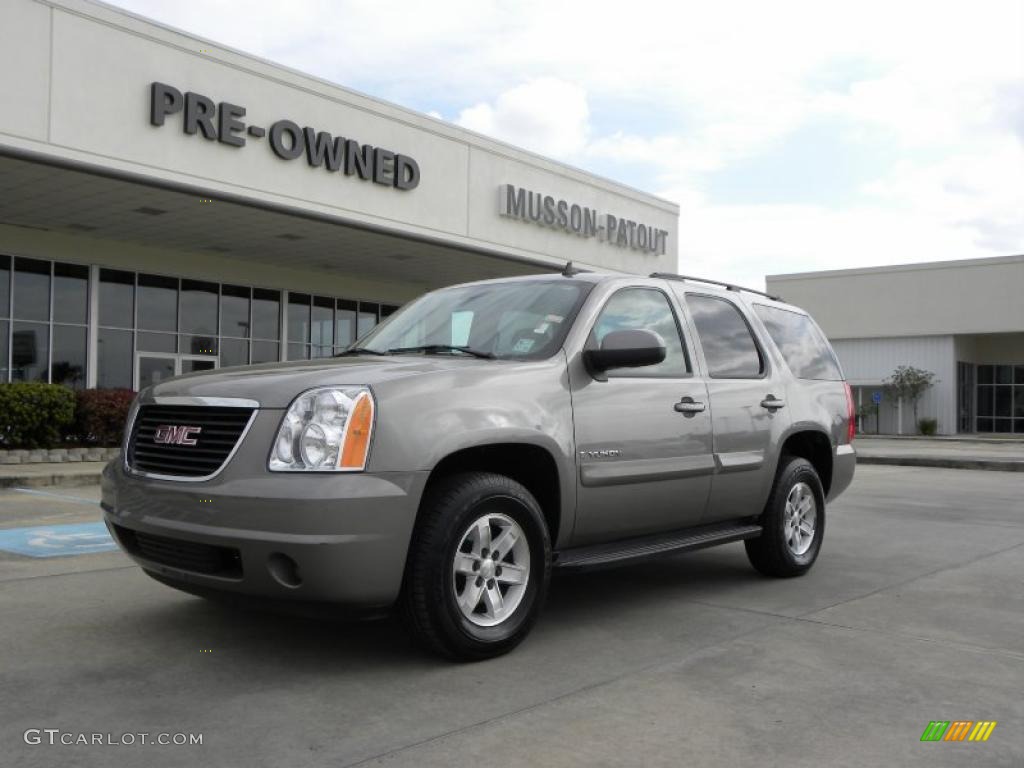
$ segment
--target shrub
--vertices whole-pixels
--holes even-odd
[[[60,441],[63,428],[73,422],[75,407],[75,395],[73,391],[61,385],[36,382],[16,382],[12,383],[0,383],[0,444],[5,448],[23,448],[30,449],[45,448],[57,445]]]
[[[925,435],[935,435],[937,431],[937,419],[931,418],[921,418],[918,423],[920,434]]]
[[[115,446],[121,442],[129,410],[135,396],[135,392],[127,389],[90,389],[76,392],[76,416],[70,433],[80,442],[107,446]]]

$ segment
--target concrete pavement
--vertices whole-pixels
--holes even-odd
[[[1007,473],[863,466],[849,492],[830,508],[824,549],[816,567],[804,578],[774,582],[753,573],[739,544],[614,571],[556,576],[545,613],[532,637],[510,656],[479,664],[452,665],[410,650],[396,623],[338,624],[232,610],[175,592],[150,580],[118,553],[36,561],[0,553],[0,645],[7,651],[0,675],[0,740],[13,765],[314,765],[695,766],[1017,766],[1024,760],[1024,503],[1019,476]],[[72,732],[202,732],[203,746],[27,746],[21,737],[26,728],[56,728]],[[20,525],[37,512],[67,522],[95,519],[99,511],[79,502],[95,498],[95,489],[74,489],[77,502],[0,492],[0,526]],[[920,743],[929,720],[990,719],[1000,722],[986,744]]]
[[[972,439],[968,436],[952,438],[896,437],[890,436],[881,437],[860,436],[855,441],[859,463],[950,468],[1024,472],[1024,439]]]

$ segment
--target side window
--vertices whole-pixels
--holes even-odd
[[[840,380],[841,376],[835,357],[826,339],[807,315],[764,305],[755,304],[753,308],[796,378],[822,380]]]
[[[686,303],[694,322],[704,353],[709,375],[713,378],[760,378],[765,370],[762,355],[740,310],[731,302],[715,297],[687,294]]]
[[[654,332],[662,339],[666,347],[666,359],[658,365],[632,369],[614,369],[608,372],[609,377],[659,377],[663,378],[687,376],[690,372],[690,361],[682,342],[677,320],[666,295],[657,289],[643,288],[627,288],[617,292],[606,303],[592,330],[589,344],[599,346],[605,335],[612,331],[642,329]]]

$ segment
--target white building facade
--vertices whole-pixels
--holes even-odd
[[[89,0],[6,0],[0,4],[0,244],[0,381],[37,380],[82,387],[141,387],[170,375],[219,366],[326,356],[338,351],[411,298],[435,287],[477,279],[557,270],[570,260],[582,268],[645,273],[676,267],[678,207],[672,203],[537,155]]]
[[[878,413],[865,418],[862,427],[867,432],[915,434],[916,429],[909,405],[896,403],[884,392],[882,383],[901,364],[934,372],[938,380],[919,402],[918,418],[936,418],[939,434],[975,433],[1024,434],[1024,256],[1005,257],[768,276],[768,290],[810,311],[831,340],[854,391],[855,400],[862,408],[881,395]]]

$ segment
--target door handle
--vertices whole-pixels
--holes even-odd
[[[773,411],[785,407],[785,400],[776,398],[774,395],[769,395],[759,403],[761,406],[771,411]]]
[[[688,416],[692,416],[699,412],[703,412],[706,408],[705,403],[694,401],[691,397],[686,397],[674,405],[674,410]]]

